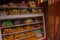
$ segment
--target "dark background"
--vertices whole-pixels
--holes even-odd
[[[26,1],[26,2],[30,0],[0,0],[0,4],[8,4],[10,2],[16,3],[20,3],[22,1]],[[37,0],[33,0],[35,1]]]

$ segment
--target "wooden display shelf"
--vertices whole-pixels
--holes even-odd
[[[2,36],[14,34],[26,32],[36,30],[44,27],[37,27],[39,28],[34,28],[29,30],[25,30],[23,31],[17,32],[6,34],[2,34]],[[42,33],[43,33],[43,32],[42,31]]]
[[[35,17],[44,16],[42,12],[41,14],[27,14],[15,15],[10,15],[0,16],[0,20],[7,19],[11,19],[20,18],[24,18]]]
[[[35,36],[36,35],[31,35],[33,36],[29,36],[22,38],[16,39],[14,40],[19,40],[23,39],[28,38]],[[47,37],[43,37],[39,39],[38,40],[46,39],[45,38]]]
[[[23,39],[28,38],[35,36],[36,35],[31,35],[33,36],[29,36],[22,38],[16,39],[14,40],[19,40]]]
[[[2,28],[8,28],[20,26],[29,25],[41,23],[44,21],[38,21],[40,22],[35,22],[27,24],[21,24],[9,26],[5,26],[1,27],[0,28],[4,29]]]
[[[0,9],[31,9],[40,8],[41,10],[41,7],[24,7],[26,8],[20,7],[0,7]]]

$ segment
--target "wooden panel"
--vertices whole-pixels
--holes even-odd
[[[49,5],[47,4],[49,3],[45,2],[42,4],[43,10],[45,14],[46,26],[47,35],[47,39],[53,40],[53,35],[54,33],[53,34],[54,30],[54,17],[53,13],[54,9],[54,5],[52,4],[53,5]],[[51,0],[51,1],[52,1],[53,0]]]
[[[54,0],[48,0],[48,4],[50,5],[54,3]]]
[[[56,25],[57,23],[56,30],[57,28],[56,32],[57,30],[56,34],[57,32],[56,39],[56,40],[60,40],[60,1],[56,3],[56,23],[57,21]]]

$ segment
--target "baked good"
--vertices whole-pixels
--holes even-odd
[[[12,14],[17,15],[18,14],[18,10],[14,9],[13,11],[12,9]]]
[[[38,10],[39,13],[43,13],[41,9]]]
[[[8,36],[4,36],[3,39],[4,40],[8,40]]]
[[[37,38],[39,38],[43,37],[43,36],[40,30],[35,30],[34,33]]]
[[[7,15],[6,12],[6,11],[2,11],[1,14],[1,16],[5,15],[3,16]]]
[[[19,39],[20,38],[20,34],[14,34],[14,39]]]
[[[8,38],[8,40],[14,40],[14,39],[13,35],[9,35]]]
[[[38,13],[38,11],[34,9],[32,9],[32,13]]]
[[[4,35],[3,40],[14,40],[14,39],[13,35],[7,35],[9,36],[5,36]]]
[[[27,19],[23,22],[26,24],[33,23],[33,20],[31,19]]]
[[[23,33],[17,33],[19,34],[14,34],[14,38],[17,39],[22,38],[26,35]]]
[[[30,7],[36,7],[36,3],[34,1],[30,1],[28,2]]]
[[[25,29],[28,30],[33,29],[35,27],[33,26],[25,26]]]
[[[2,7],[8,7],[8,5],[7,4],[3,4]]]
[[[12,28],[13,33],[14,32],[17,32],[18,31],[17,28]]]
[[[13,3],[9,3],[9,7],[15,7],[17,6]]]
[[[21,27],[17,27],[17,31],[19,32],[25,30]]]
[[[28,9],[22,9],[21,12],[21,14],[28,14],[30,12],[26,10]]]
[[[39,40],[35,37],[29,37],[31,38],[22,39],[25,40]]]
[[[9,29],[4,29],[3,32],[3,34],[8,34],[9,33]]]
[[[20,38],[24,38],[26,35],[23,33],[18,34],[20,35]]]
[[[25,3],[25,1],[21,1],[20,6],[21,8],[25,8],[29,6],[27,5],[29,4]]]
[[[27,32],[24,33],[28,36],[31,36],[35,34],[31,31]]]

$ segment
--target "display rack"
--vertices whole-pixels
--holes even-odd
[[[3,40],[3,37],[8,35],[14,35],[14,34],[18,34],[18,33],[25,33],[25,32],[29,32],[30,31],[40,30],[40,33],[44,36],[41,37],[40,38],[36,37],[36,35],[35,34],[30,36],[26,36],[22,38],[14,39],[14,40],[23,40],[23,39],[30,38],[30,37],[36,37],[37,38],[37,40],[45,40],[46,39],[46,31],[45,31],[45,19],[44,19],[44,13],[42,12],[42,13],[34,13],[32,14],[32,13],[27,14],[25,13],[25,14],[19,14],[19,15],[3,15],[3,16],[0,16],[0,22],[2,22],[0,23],[0,40]],[[35,18],[40,19],[40,17],[42,17],[42,19],[38,21],[35,22],[32,22],[32,23],[21,23],[21,24],[16,24],[15,25],[13,24],[13,25],[9,25],[9,26],[2,26],[2,24],[4,21],[7,21],[7,20],[15,20],[15,19],[17,20],[20,19],[20,20],[24,20],[24,19],[29,18],[29,19],[31,18],[35,20]],[[14,28],[15,27],[15,28],[22,27],[23,28],[22,26],[29,26],[29,25],[34,25],[35,26],[36,24],[40,24],[40,26],[38,27],[27,30],[23,30],[23,31],[16,31],[16,32],[6,33],[4,34],[4,33],[2,33],[5,28],[9,29],[9,28]],[[10,10],[10,9],[18,9],[19,10],[22,9],[22,8],[19,7],[16,7],[16,8],[11,8],[11,7],[4,8],[2,7],[2,8],[0,8],[0,11],[2,9],[4,10],[7,9],[7,10]],[[33,9],[33,8],[23,8],[23,9]],[[37,6],[36,9],[42,9],[37,7]],[[41,31],[41,28],[43,31]],[[21,22],[23,22],[21,21]],[[17,26],[19,26],[17,27]],[[35,8],[34,8],[35,9]]]

